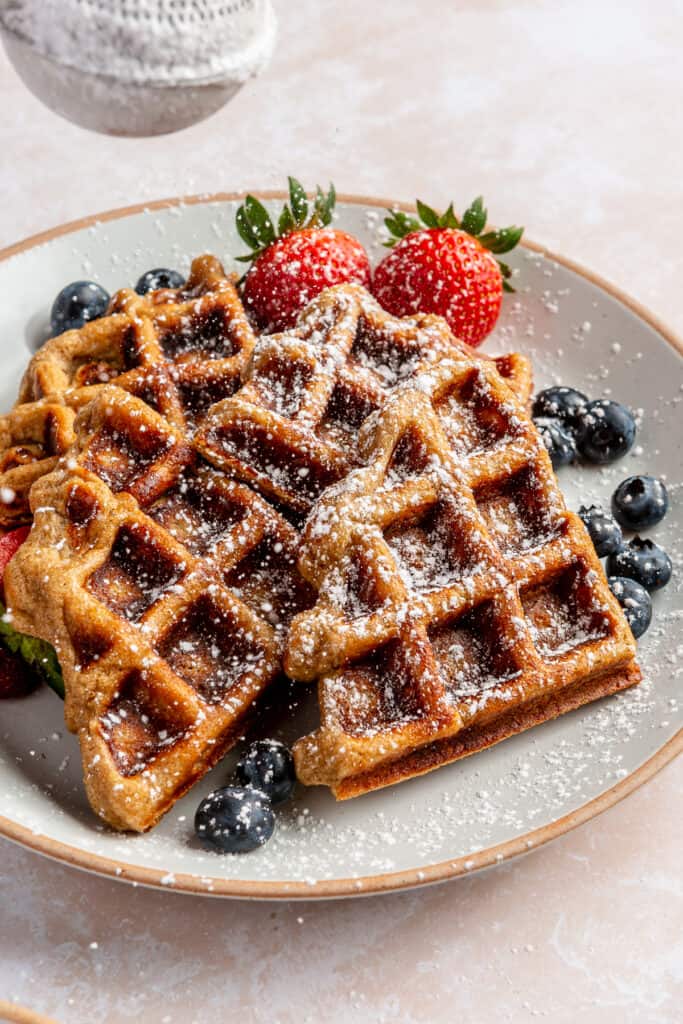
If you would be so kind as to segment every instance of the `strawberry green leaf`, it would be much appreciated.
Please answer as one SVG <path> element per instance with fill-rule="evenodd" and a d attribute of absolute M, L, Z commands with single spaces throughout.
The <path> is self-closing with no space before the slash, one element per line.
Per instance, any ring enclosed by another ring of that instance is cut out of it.
<path fill-rule="evenodd" d="M 430 207 L 419 200 L 416 200 L 416 206 L 418 214 L 423 223 L 429 228 L 439 228 L 439 218 L 436 212 Z"/>
<path fill-rule="evenodd" d="M 387 229 L 393 237 L 395 241 L 404 237 L 411 232 L 421 229 L 421 223 L 416 219 L 399 210 L 390 211 L 384 222 Z"/>
<path fill-rule="evenodd" d="M 245 205 L 239 207 L 236 216 L 236 227 L 241 239 L 252 249 L 259 247 L 259 240 L 251 226 L 246 212 Z"/>
<path fill-rule="evenodd" d="M 402 225 L 402 229 L 407 233 L 415 230 L 419 230 L 421 226 L 417 219 L 399 210 L 394 215 L 397 221 Z"/>
<path fill-rule="evenodd" d="M 384 220 L 384 225 L 393 237 L 393 241 L 395 242 L 397 238 L 402 237 L 403 233 L 400 222 L 392 215 L 388 215 Z"/>
<path fill-rule="evenodd" d="M 445 228 L 457 229 L 461 226 L 455 213 L 451 202 L 447 209 L 441 217 L 440 217 L 438 222 L 440 227 Z"/>
<path fill-rule="evenodd" d="M 486 224 L 487 212 L 483 205 L 483 197 L 479 196 L 472 203 L 463 216 L 461 224 L 462 229 L 468 233 L 476 237 L 482 232 Z"/>
<path fill-rule="evenodd" d="M 285 203 L 277 221 L 277 231 L 265 206 L 254 196 L 248 195 L 236 215 L 236 225 L 238 233 L 243 242 L 252 250 L 249 255 L 237 257 L 239 262 L 248 262 L 257 259 L 269 245 L 273 244 L 277 239 L 294 231 L 306 227 L 326 226 L 330 224 L 336 200 L 336 190 L 331 182 L 327 194 L 317 185 L 316 196 L 311 217 L 307 220 L 309 213 L 309 204 L 304 188 L 298 180 L 290 176 L 288 180 L 289 184 L 289 203 Z"/>
<path fill-rule="evenodd" d="M 280 237 L 292 231 L 296 226 L 294 218 L 288 205 L 285 204 L 280 215 L 278 222 L 278 236 Z"/>
<path fill-rule="evenodd" d="M 513 293 L 516 291 L 509 282 L 509 278 L 512 278 L 512 271 L 508 264 L 498 259 L 497 261 L 503 280 L 503 291 L 509 293 Z"/>
<path fill-rule="evenodd" d="M 315 222 L 326 227 L 331 222 L 332 216 L 331 208 L 328 203 L 328 197 L 324 194 L 319 186 L 316 187 L 316 197 L 314 205 L 314 214 L 309 225 Z"/>
<path fill-rule="evenodd" d="M 522 236 L 524 229 L 520 227 L 513 226 L 508 228 L 490 232 L 480 235 L 479 240 L 483 246 L 493 253 L 498 254 L 502 254 L 511 251 L 519 242 Z"/>
<path fill-rule="evenodd" d="M 510 279 L 512 275 L 512 271 L 506 262 L 505 264 L 502 259 L 496 260 L 499 266 L 503 280 L 503 292 L 514 292 L 514 289 L 508 279 Z"/>
<path fill-rule="evenodd" d="M 327 208 L 329 212 L 330 220 L 331 220 L 333 211 L 336 204 L 336 190 L 334 185 L 331 181 L 328 190 L 326 201 Z"/>
<path fill-rule="evenodd" d="M 275 230 L 270 217 L 267 211 L 261 202 L 251 195 L 247 195 L 245 202 L 245 210 L 253 233 L 256 237 L 258 246 L 262 247 L 275 241 L 276 237 Z"/>
<path fill-rule="evenodd" d="M 294 178 L 290 176 L 288 179 L 291 208 L 296 225 L 300 227 L 305 223 L 308 213 L 308 204 L 305 191 L 302 185 Z"/>
<path fill-rule="evenodd" d="M 336 192 L 333 184 L 331 182 L 328 191 L 325 195 L 320 186 L 316 186 L 316 197 L 314 205 L 313 213 L 307 225 L 309 227 L 321 225 L 327 227 L 332 221 L 332 216 L 336 200 Z"/>
<path fill-rule="evenodd" d="M 326 201 L 325 196 L 319 185 L 316 188 L 316 197 L 314 203 L 313 215 L 311 220 L 323 225 L 326 211 L 325 206 Z"/>

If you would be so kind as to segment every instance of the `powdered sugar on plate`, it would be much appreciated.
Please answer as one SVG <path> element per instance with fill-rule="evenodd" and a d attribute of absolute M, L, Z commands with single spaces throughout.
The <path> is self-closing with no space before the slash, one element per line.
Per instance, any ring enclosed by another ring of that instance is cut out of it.
<path fill-rule="evenodd" d="M 248 882 L 273 882 L 282 896 L 297 881 L 314 897 L 326 879 L 347 879 L 351 890 L 363 893 L 368 877 L 408 870 L 415 885 L 429 877 L 428 867 L 437 863 L 478 865 L 478 852 L 515 839 L 524 850 L 535 845 L 533 830 L 552 824 L 629 777 L 675 735 L 683 719 L 683 590 L 680 567 L 683 562 L 683 455 L 672 441 L 680 431 L 683 373 L 680 357 L 649 325 L 594 284 L 539 253 L 522 250 L 512 254 L 518 292 L 506 300 L 503 318 L 486 351 L 521 350 L 533 358 L 537 387 L 555 383 L 577 386 L 595 397 L 610 396 L 643 411 L 634 451 L 610 467 L 560 470 L 559 479 L 570 507 L 599 502 L 606 504 L 619 481 L 637 471 L 665 477 L 671 498 L 671 512 L 649 535 L 668 549 L 676 569 L 670 586 L 654 596 L 655 621 L 638 648 L 645 679 L 640 686 L 570 714 L 465 760 L 399 786 L 338 804 L 323 789 L 299 790 L 293 803 L 279 814 L 275 837 L 263 849 L 244 857 L 220 856 L 201 849 L 193 837 L 192 818 L 202 795 L 229 780 L 235 758 L 233 754 L 182 800 L 150 835 L 123 836 L 110 832 L 91 815 L 83 793 L 77 741 L 63 729 L 61 704 L 50 691 L 0 705 L 0 815 L 31 830 L 38 847 L 46 837 L 75 849 L 75 858 L 98 856 L 117 862 L 120 877 L 134 877 L 140 868 L 151 868 L 167 889 L 182 888 L 187 874 L 208 894 Z M 9 339 L 23 337 L 29 317 L 48 306 L 64 279 L 92 276 L 113 292 L 152 265 L 186 266 L 187 255 L 218 248 L 221 256 L 242 250 L 233 228 L 235 204 L 214 203 L 143 214 L 70 235 L 0 264 L 0 286 L 17 300 L 2 312 L 8 365 L 1 402 L 8 408 L 28 353 Z M 315 693 L 302 683 L 291 691 L 292 715 L 278 734 L 289 742 L 315 727 Z M 381 211 L 341 204 L 338 226 L 357 235 L 372 252 Z"/>

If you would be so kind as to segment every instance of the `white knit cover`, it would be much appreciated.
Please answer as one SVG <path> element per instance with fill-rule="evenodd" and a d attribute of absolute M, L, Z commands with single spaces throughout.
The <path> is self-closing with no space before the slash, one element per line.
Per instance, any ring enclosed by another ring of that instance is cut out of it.
<path fill-rule="evenodd" d="M 116 78 L 123 82 L 165 85 L 190 84 L 223 80 L 243 81 L 260 70 L 270 55 L 274 33 L 274 17 L 269 0 L 0 0 L 0 21 L 5 28 L 21 38 L 39 54 L 74 70 Z"/>

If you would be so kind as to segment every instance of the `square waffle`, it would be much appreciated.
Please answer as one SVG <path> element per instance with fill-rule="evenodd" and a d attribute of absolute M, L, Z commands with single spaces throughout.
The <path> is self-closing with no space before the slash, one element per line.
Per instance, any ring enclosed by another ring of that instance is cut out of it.
<path fill-rule="evenodd" d="M 361 428 L 358 446 L 361 466 L 322 496 L 304 530 L 299 568 L 319 593 L 316 606 L 295 617 L 290 630 L 284 667 L 294 679 L 318 681 L 320 727 L 293 748 L 298 776 L 304 784 L 326 784 L 340 800 L 421 774 L 639 680 L 634 640 L 581 521 L 565 507 L 543 444 L 529 418 L 491 366 L 454 353 L 398 390 Z"/>
<path fill-rule="evenodd" d="M 282 651 L 288 622 L 311 598 L 296 569 L 297 533 L 274 509 L 247 488 L 199 461 L 182 428 L 175 427 L 141 400 L 109 384 L 76 416 L 75 443 L 57 468 L 36 482 L 31 493 L 34 528 L 5 573 L 5 590 L 16 627 L 55 645 L 65 680 L 66 725 L 79 736 L 86 789 L 94 810 L 115 828 L 145 831 L 236 741 L 256 700 L 281 674 Z"/>
<path fill-rule="evenodd" d="M 291 487 L 267 486 L 277 473 L 254 473 L 214 449 L 212 430 L 223 422 L 227 399 L 205 412 L 216 396 L 211 381 L 232 396 L 242 375 L 243 385 L 235 401 L 255 410 L 277 411 L 286 427 L 307 406 L 293 430 L 308 422 L 308 435 L 339 457 L 332 479 L 339 479 L 358 461 L 356 439 L 360 423 L 420 367 L 459 349 L 442 320 L 432 317 L 388 318 L 361 288 L 332 289 L 303 313 L 297 333 L 260 339 L 258 351 L 233 287 L 210 257 L 196 262 L 181 304 L 178 293 L 159 292 L 143 298 L 120 292 L 107 318 L 50 342 L 32 362 L 25 380 L 11 423 L 25 416 L 40 455 L 32 467 L 34 528 L 6 577 L 17 627 L 55 644 L 65 673 L 67 725 L 80 735 L 87 792 L 96 811 L 115 827 L 145 830 L 234 742 L 253 703 L 281 671 L 285 635 L 292 615 L 312 605 L 315 594 L 296 569 L 297 531 L 247 484 L 253 484 L 292 513 L 307 511 L 316 493 L 300 483 L 316 473 L 315 454 L 304 446 Z M 470 362 L 506 376 L 526 401 L 531 387 L 528 361 L 514 355 L 496 361 L 472 356 Z M 268 455 L 276 445 L 273 431 L 257 439 L 255 451 Z M 46 427 L 56 410 L 63 433 L 53 443 Z M 314 356 L 311 388 L 301 365 Z M 196 453 L 200 450 L 220 467 L 211 469 Z"/>
<path fill-rule="evenodd" d="M 422 315 L 400 318 L 387 315 L 363 287 L 351 284 L 327 289 L 304 309 L 294 330 L 260 338 L 244 375 L 244 384 L 236 394 L 213 407 L 198 432 L 197 445 L 208 460 L 253 485 L 269 497 L 296 513 L 308 513 L 324 488 L 344 477 L 357 462 L 356 438 L 362 422 L 384 403 L 389 393 L 426 363 L 437 361 L 451 350 L 464 351 L 441 317 Z M 524 357 L 514 354 L 493 359 L 472 355 L 474 363 L 495 367 L 526 403 L 531 389 L 530 365 Z"/>
<path fill-rule="evenodd" d="M 162 289 L 140 296 L 130 290 L 121 290 L 113 298 L 106 316 L 49 340 L 32 359 L 26 371 L 15 408 L 0 421 L 0 526 L 10 526 L 30 519 L 28 495 L 33 482 L 55 466 L 57 458 L 73 444 L 73 422 L 76 411 L 93 398 L 98 387 L 111 382 L 142 399 L 190 435 L 211 404 L 233 393 L 240 384 L 240 373 L 252 354 L 255 340 L 232 277 L 226 276 L 217 258 L 204 255 L 194 260 L 186 286 L 180 289 Z"/>

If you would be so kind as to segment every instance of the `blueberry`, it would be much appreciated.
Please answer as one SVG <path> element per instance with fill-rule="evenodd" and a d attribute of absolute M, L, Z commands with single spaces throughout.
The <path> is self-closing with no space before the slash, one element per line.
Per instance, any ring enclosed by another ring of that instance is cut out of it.
<path fill-rule="evenodd" d="M 76 281 L 65 286 L 59 293 L 54 301 L 51 312 L 51 324 L 52 336 L 59 335 L 65 331 L 82 327 L 86 322 L 99 318 L 106 312 L 110 299 L 109 294 L 99 285 L 93 282 L 85 281 Z"/>
<path fill-rule="evenodd" d="M 672 562 L 665 550 L 650 540 L 636 536 L 630 543 L 617 552 L 610 555 L 607 561 L 607 570 L 610 575 L 631 578 L 649 591 L 660 589 L 668 583 L 672 574 Z"/>
<path fill-rule="evenodd" d="M 646 475 L 638 475 L 627 478 L 617 487 L 612 499 L 612 509 L 617 519 L 624 527 L 634 529 L 643 529 L 659 523 L 665 517 L 669 504 L 667 490 L 662 480 Z"/>
<path fill-rule="evenodd" d="M 555 386 L 543 390 L 536 395 L 533 405 L 532 412 L 533 417 L 543 417 L 557 419 L 567 427 L 573 427 L 589 401 L 586 395 L 575 389 L 563 386 Z"/>
<path fill-rule="evenodd" d="M 195 831 L 200 840 L 213 849 L 222 853 L 243 853 L 252 851 L 267 842 L 274 830 L 274 816 L 271 804 L 265 794 L 254 789 L 231 786 L 216 790 L 207 796 L 200 804 L 195 815 Z"/>
<path fill-rule="evenodd" d="M 263 792 L 269 797 L 273 804 L 278 804 L 290 798 L 296 782 L 293 758 L 288 748 L 279 741 L 266 739 L 254 742 L 237 765 L 236 772 L 237 778 L 243 785 L 250 786 Z"/>
<path fill-rule="evenodd" d="M 571 462 L 576 457 L 576 445 L 573 437 L 557 419 L 546 418 L 542 417 L 534 420 L 542 440 L 549 454 L 553 467 L 557 468 Z"/>
<path fill-rule="evenodd" d="M 597 555 L 601 558 L 619 551 L 623 544 L 622 529 L 612 516 L 607 513 L 599 506 L 592 505 L 588 507 L 581 506 L 578 513 L 584 523 L 595 548 Z"/>
<path fill-rule="evenodd" d="M 591 463 L 606 464 L 619 458 L 628 452 L 633 444 L 636 432 L 635 420 L 629 410 L 619 403 L 604 399 L 599 399 L 588 403 L 577 422 L 576 431 L 577 447 L 582 456 Z"/>
<path fill-rule="evenodd" d="M 138 294 L 143 295 L 150 291 L 169 288 L 173 289 L 182 287 L 185 283 L 185 278 L 177 271 L 165 268 L 156 268 L 148 271 L 140 277 L 135 286 L 135 290 Z"/>
<path fill-rule="evenodd" d="M 609 576 L 608 581 L 610 588 L 621 606 L 635 639 L 640 638 L 646 631 L 651 623 L 652 615 L 652 605 L 649 593 L 638 583 L 630 578 L 617 576 Z"/>

